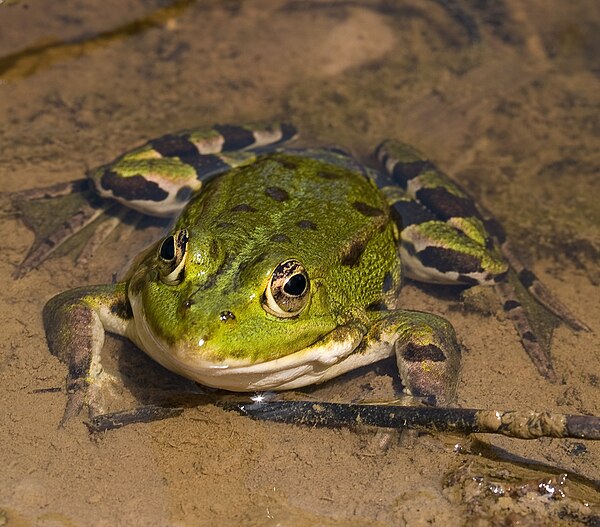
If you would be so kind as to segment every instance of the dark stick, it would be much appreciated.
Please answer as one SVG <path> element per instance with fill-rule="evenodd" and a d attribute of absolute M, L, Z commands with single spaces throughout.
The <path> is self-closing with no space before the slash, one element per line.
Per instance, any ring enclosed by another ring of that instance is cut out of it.
<path fill-rule="evenodd" d="M 434 432 L 451 432 L 464 434 L 479 433 L 500 434 L 514 438 L 531 439 L 546 437 L 592 439 L 600 439 L 600 417 L 594 416 L 560 414 L 547 412 L 519 411 L 501 411 L 455 408 L 443 408 L 423 406 L 404 406 L 380 404 L 351 404 L 288 400 L 280 401 L 254 402 L 247 397 L 226 396 L 222 398 L 202 396 L 199 401 L 175 401 L 165 406 L 150 405 L 135 409 L 96 416 L 87 423 L 89 430 L 95 433 L 120 428 L 129 424 L 150 422 L 178 416 L 187 408 L 201 404 L 213 404 L 255 419 L 301 425 L 334 427 L 364 425 L 388 428 L 413 429 Z"/>
<path fill-rule="evenodd" d="M 533 439 L 541 437 L 567 437 L 585 439 L 600 439 L 600 417 L 592 416 L 568 415 L 545 412 L 519 411 L 501 411 L 451 408 L 394 406 L 377 404 L 355 404 L 321 403 L 306 401 L 273 401 L 253 404 L 225 403 L 220 405 L 227 409 L 236 411 L 253 419 L 305 425 L 337 427 L 362 424 L 376 427 L 418 429 L 437 432 L 455 432 L 464 434 L 477 433 L 488 433 L 499 434 L 522 439 Z"/>

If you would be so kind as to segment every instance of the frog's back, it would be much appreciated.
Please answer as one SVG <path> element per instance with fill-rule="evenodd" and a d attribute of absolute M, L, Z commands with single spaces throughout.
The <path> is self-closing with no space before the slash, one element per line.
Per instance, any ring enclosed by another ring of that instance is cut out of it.
<path fill-rule="evenodd" d="M 326 279 L 327 284 L 339 284 L 340 302 L 347 303 L 349 293 L 352 303 L 365 304 L 378 301 L 381 294 L 382 282 L 392 276 L 399 282 L 399 273 L 393 229 L 388 205 L 374 184 L 363 175 L 343 167 L 313 159 L 289 154 L 274 154 L 258 160 L 251 165 L 234 169 L 210 181 L 186 209 L 178 221 L 178 228 L 191 228 L 217 242 L 228 255 L 227 269 L 234 275 L 253 262 L 266 259 L 275 261 L 290 258 L 298 259 L 310 270 L 312 277 Z"/>

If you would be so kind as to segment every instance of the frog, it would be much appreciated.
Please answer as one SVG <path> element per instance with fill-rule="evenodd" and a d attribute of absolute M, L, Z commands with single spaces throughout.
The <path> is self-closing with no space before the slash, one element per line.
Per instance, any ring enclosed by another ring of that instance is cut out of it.
<path fill-rule="evenodd" d="M 440 405 L 452 405 L 456 400 L 462 350 L 452 325 L 439 315 L 406 309 L 399 294 L 405 278 L 426 283 L 496 286 L 531 358 L 542 375 L 551 380 L 555 373 L 550 358 L 541 351 L 513 285 L 518 281 L 546 308 L 577 330 L 588 329 L 515 258 L 501 226 L 475 203 L 466 192 L 417 149 L 396 140 L 386 140 L 375 149 L 376 167 L 360 162 L 340 147 L 296 148 L 289 145 L 297 136 L 297 129 L 287 122 L 245 125 L 221 125 L 172 133 L 150 141 L 89 172 L 87 181 L 101 198 L 149 215 L 175 218 L 166 235 L 144 250 L 132 263 L 128 272 L 117 283 L 79 287 L 56 295 L 42 309 L 49 350 L 69 367 L 66 383 L 67 401 L 61 426 L 86 409 L 91 418 L 104 412 L 101 391 L 112 380 L 102 367 L 101 353 L 106 332 L 124 336 L 162 366 L 203 386 L 238 392 L 291 390 L 327 381 L 355 369 L 394 356 L 404 393 Z M 16 271 L 21 274 L 44 259 L 39 253 L 31 253 Z"/>

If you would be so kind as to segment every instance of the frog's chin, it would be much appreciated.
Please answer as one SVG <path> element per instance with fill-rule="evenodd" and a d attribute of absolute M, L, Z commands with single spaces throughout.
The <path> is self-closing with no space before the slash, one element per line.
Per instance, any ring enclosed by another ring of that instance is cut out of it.
<path fill-rule="evenodd" d="M 176 373 L 207 386 L 235 391 L 283 390 L 297 388 L 325 381 L 346 372 L 389 356 L 392 352 L 391 347 L 384 344 L 367 352 L 353 353 L 365 335 L 357 328 L 348 326 L 338 327 L 310 346 L 273 360 L 262 362 L 239 359 L 211 360 L 207 358 L 207 354 L 192 353 L 187 349 L 170 346 L 159 338 L 148 324 L 141 303 L 131 298 L 131 303 L 135 323 L 130 325 L 128 337 L 157 362 Z"/>

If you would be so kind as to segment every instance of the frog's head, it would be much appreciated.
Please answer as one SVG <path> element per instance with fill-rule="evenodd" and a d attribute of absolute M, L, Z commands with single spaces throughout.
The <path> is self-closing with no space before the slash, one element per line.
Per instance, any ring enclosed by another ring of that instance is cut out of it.
<path fill-rule="evenodd" d="M 340 326 L 340 317 L 336 313 L 320 270 L 304 262 L 299 251 L 261 251 L 247 255 L 228 251 L 226 240 L 188 229 L 175 230 L 151 250 L 133 274 L 129 288 L 129 296 L 134 314 L 135 333 L 132 337 L 142 349 L 167 368 L 208 385 L 230 386 L 234 390 L 280 387 L 282 376 L 290 375 L 290 369 L 307 367 L 309 362 L 334 363 L 353 349 L 360 338 L 353 329 L 346 333 Z M 254 378 L 264 378 L 265 371 L 271 374 L 264 387 Z M 236 371 L 230 382 L 222 377 Z M 337 337 L 325 341 L 335 328 Z M 221 377 L 218 382 L 210 380 L 216 375 Z"/>

